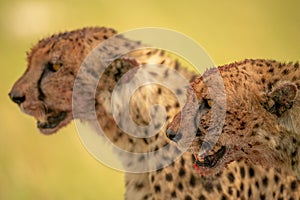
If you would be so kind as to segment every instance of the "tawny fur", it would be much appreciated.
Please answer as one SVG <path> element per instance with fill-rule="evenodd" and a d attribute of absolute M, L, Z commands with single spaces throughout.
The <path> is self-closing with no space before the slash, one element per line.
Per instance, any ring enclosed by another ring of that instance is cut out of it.
<path fill-rule="evenodd" d="M 15 84 L 10 93 L 10 97 L 17 103 L 17 97 L 22 97 L 22 102 L 18 102 L 24 112 L 36 118 L 41 124 L 40 131 L 46 134 L 54 133 L 67 124 L 73 119 L 72 98 L 74 81 L 80 66 L 86 56 L 99 44 L 116 34 L 115 30 L 104 28 L 86 28 L 69 32 L 58 34 L 42 40 L 29 52 L 27 70 Z M 182 156 L 168 166 L 153 172 L 134 174 L 126 173 L 125 178 L 126 193 L 124 199 L 198 199 L 202 200 L 213 199 L 300 199 L 299 185 L 295 178 L 282 171 L 271 168 L 267 169 L 240 161 L 232 163 L 220 173 L 206 177 L 202 176 L 191 167 L 195 159 L 191 153 L 185 152 Z M 102 126 L 107 137 L 119 147 L 131 152 L 148 152 L 157 150 L 170 143 L 165 134 L 165 127 L 156 135 L 146 139 L 133 137 L 122 132 L 116 125 L 107 104 L 110 100 L 110 94 L 113 87 L 122 74 L 116 73 L 123 70 L 124 73 L 138 64 L 142 64 L 150 62 L 163 63 L 177 70 L 188 80 L 192 80 L 195 74 L 182 68 L 177 61 L 167 56 L 162 50 L 145 49 L 130 54 L 116 60 L 106 72 L 99 83 L 94 99 L 98 122 Z M 160 86 L 155 85 L 140 88 L 130 104 L 130 108 L 134 121 L 139 124 L 146 124 L 150 122 L 148 109 L 150 105 L 159 104 L 165 107 L 168 123 L 179 110 L 178 103 L 171 92 Z M 66 116 L 63 121 L 57 126 L 50 129 L 45 127 L 53 116 L 60 116 L 63 112 Z M 119 155 L 125 167 L 129 165 L 136 165 L 140 162 L 146 163 L 142 158 L 135 160 L 126 160 Z M 54 63 L 61 64 L 61 68 L 56 72 L 46 69 Z M 128 40 L 121 38 L 117 47 L 128 47 Z M 90 120 L 84 112 L 80 113 L 80 105 L 77 117 L 82 120 Z M 170 154 L 179 150 L 172 144 L 169 150 Z M 129 42 L 129 46 L 133 44 L 132 48 L 141 44 L 134 42 Z M 139 95 L 146 97 L 148 104 L 145 103 Z M 113 54 L 116 46 L 107 50 Z M 92 99 L 79 99 L 79 102 L 89 101 Z M 162 159 L 166 159 L 169 155 L 160 155 Z M 178 85 L 179 90 L 185 89 Z M 103 50 L 103 54 L 110 53 Z M 148 100 L 148 96 L 155 97 Z M 83 82 L 84 85 L 90 82 Z"/>
<path fill-rule="evenodd" d="M 299 146 L 300 142 L 299 137 L 300 123 L 299 119 L 300 103 L 299 95 L 300 81 L 300 71 L 298 63 L 282 63 L 271 60 L 246 60 L 219 67 L 218 72 L 224 85 L 226 98 L 222 100 L 218 99 L 219 93 L 213 97 L 211 93 L 219 92 L 215 90 L 208 91 L 208 84 L 213 85 L 217 82 L 211 77 L 217 75 L 209 70 L 204 74 L 205 78 L 201 77 L 196 79 L 191 85 L 189 95 L 196 95 L 198 105 L 196 109 L 207 100 L 212 104 L 224 105 L 226 114 L 225 122 L 217 142 L 218 146 L 226 146 L 226 151 L 225 158 L 220 160 L 218 164 L 208 171 L 215 173 L 223 168 L 228 163 L 243 158 L 250 160 L 252 163 L 270 167 L 277 167 L 293 172 L 300 179 L 300 166 L 299 162 L 300 156 Z M 209 107 L 200 117 L 196 125 L 198 130 L 197 136 L 189 149 L 197 155 L 209 128 L 212 128 L 211 119 L 212 109 L 216 108 Z M 179 131 L 180 118 L 179 114 L 168 127 L 175 132 Z M 182 128 L 188 130 L 189 124 L 181 124 Z M 180 140 L 185 140 L 187 132 Z M 187 117 L 181 114 L 182 119 Z M 187 102 L 186 107 L 190 107 Z M 198 159 L 202 156 L 198 154 Z M 200 168 L 199 171 L 206 170 Z M 218 120 L 221 122 L 221 116 Z"/>

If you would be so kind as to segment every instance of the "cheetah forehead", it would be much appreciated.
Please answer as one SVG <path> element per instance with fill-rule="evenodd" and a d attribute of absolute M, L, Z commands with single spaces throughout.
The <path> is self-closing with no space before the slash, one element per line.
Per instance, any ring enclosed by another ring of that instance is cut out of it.
<path fill-rule="evenodd" d="M 83 28 L 71 31 L 62 32 L 55 34 L 51 35 L 50 37 L 44 38 L 38 41 L 38 43 L 34 46 L 27 52 L 27 56 L 28 66 L 30 66 L 31 61 L 35 54 L 35 53 L 41 49 L 48 47 L 50 52 L 51 48 L 55 46 L 55 44 L 61 41 L 67 41 L 71 42 L 76 43 L 81 46 L 82 45 L 87 44 L 92 45 L 90 44 L 95 43 L 92 47 L 96 46 L 97 44 L 106 39 L 117 33 L 118 32 L 111 28 L 101 27 L 87 27 Z"/>

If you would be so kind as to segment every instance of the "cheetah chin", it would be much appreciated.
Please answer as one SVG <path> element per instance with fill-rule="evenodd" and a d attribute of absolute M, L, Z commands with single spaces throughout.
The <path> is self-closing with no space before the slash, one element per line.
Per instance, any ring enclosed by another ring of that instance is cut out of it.
<path fill-rule="evenodd" d="M 237 152 L 234 147 L 223 145 L 220 146 L 216 145 L 213 149 L 203 154 L 199 154 L 199 153 L 194 151 L 193 153 L 195 160 L 193 167 L 194 167 L 199 174 L 203 175 L 216 174 L 220 172 L 229 164 L 235 160 L 237 160 L 242 157 L 236 154 Z"/>
<path fill-rule="evenodd" d="M 196 160 L 195 164 L 198 166 L 203 167 L 207 167 L 211 168 L 216 166 L 220 159 L 221 160 L 223 158 L 226 152 L 226 146 L 221 146 L 223 147 L 216 147 L 212 150 L 207 153 L 206 155 L 200 156 L 197 160 L 198 156 L 195 155 Z"/>
<path fill-rule="evenodd" d="M 47 117 L 47 121 L 43 121 L 37 120 L 37 127 L 40 131 L 42 133 L 48 135 L 55 133 L 56 131 L 70 123 L 71 119 L 72 121 L 72 116 L 68 112 L 62 111 L 58 112 L 53 112 Z"/>

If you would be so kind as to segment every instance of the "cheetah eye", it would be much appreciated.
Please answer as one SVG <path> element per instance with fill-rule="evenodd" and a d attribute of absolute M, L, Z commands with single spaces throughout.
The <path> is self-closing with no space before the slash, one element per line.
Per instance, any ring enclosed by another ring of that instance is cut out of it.
<path fill-rule="evenodd" d="M 50 63 L 50 61 L 47 65 L 47 67 L 50 71 L 55 72 L 57 72 L 62 66 L 62 64 L 60 63 Z"/>

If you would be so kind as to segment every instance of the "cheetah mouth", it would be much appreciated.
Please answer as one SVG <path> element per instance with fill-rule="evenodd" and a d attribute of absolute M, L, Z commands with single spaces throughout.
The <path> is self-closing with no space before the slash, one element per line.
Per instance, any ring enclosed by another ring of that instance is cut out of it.
<path fill-rule="evenodd" d="M 220 148 L 216 147 L 212 150 L 205 156 L 203 156 L 197 159 L 197 156 L 195 156 L 196 159 L 195 164 L 196 166 L 201 167 L 205 167 L 212 168 L 216 166 L 219 161 L 223 158 L 226 152 L 226 146 L 221 146 Z"/>
<path fill-rule="evenodd" d="M 50 115 L 52 116 L 48 116 L 46 121 L 45 122 L 37 121 L 37 128 L 44 134 L 50 134 L 54 133 L 59 129 L 67 124 L 70 120 L 68 116 L 68 113 L 64 111 Z"/>

